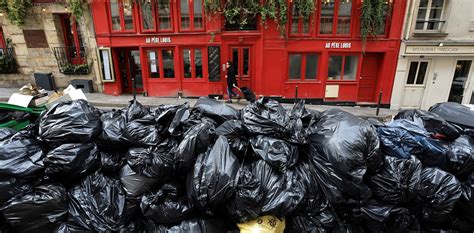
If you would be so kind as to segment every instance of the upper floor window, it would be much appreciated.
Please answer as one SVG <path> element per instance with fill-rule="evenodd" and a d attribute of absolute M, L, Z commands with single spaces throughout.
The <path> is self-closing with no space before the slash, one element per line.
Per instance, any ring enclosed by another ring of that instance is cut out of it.
<path fill-rule="evenodd" d="M 167 3 L 161 3 L 150 1 L 141 1 L 140 6 L 141 7 L 140 11 L 142 26 L 142 31 L 156 31 L 158 28 L 158 31 L 171 31 L 172 29 L 171 1 Z"/>
<path fill-rule="evenodd" d="M 320 19 L 320 27 L 319 34 L 338 35 L 345 35 L 350 34 L 351 18 L 352 14 L 352 10 L 353 0 L 322 0 L 320 10 L 321 8 Z"/>
<path fill-rule="evenodd" d="M 383 5 L 382 6 L 382 11 L 384 12 L 381 14 L 385 16 L 385 20 L 384 20 L 382 25 L 381 25 L 380 29 L 377 33 L 377 35 L 386 35 L 389 30 L 389 26 L 390 26 L 392 12 L 393 6 L 393 0 L 385 0 Z"/>
<path fill-rule="evenodd" d="M 203 4 L 202 0 L 180 0 L 180 29 L 183 30 L 201 30 L 204 28 L 203 15 Z"/>
<path fill-rule="evenodd" d="M 291 7 L 291 11 L 290 24 L 291 25 L 290 30 L 290 35 L 295 35 L 300 36 L 305 35 L 309 35 L 310 31 L 310 18 L 301 16 L 298 12 L 298 5 L 293 3 L 289 6 Z"/>
<path fill-rule="evenodd" d="M 133 10 L 133 5 L 131 1 L 132 0 L 110 0 L 110 13 L 112 25 L 112 31 L 133 31 L 134 29 Z"/>
<path fill-rule="evenodd" d="M 421 0 L 419 5 L 415 30 L 438 31 L 440 31 L 443 22 L 442 18 L 445 1 L 443 0 Z"/>

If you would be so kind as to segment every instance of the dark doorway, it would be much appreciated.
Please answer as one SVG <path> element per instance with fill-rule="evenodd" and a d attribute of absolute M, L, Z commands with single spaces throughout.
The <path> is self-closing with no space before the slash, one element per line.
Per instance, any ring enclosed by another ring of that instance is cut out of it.
<path fill-rule="evenodd" d="M 143 93 L 142 69 L 140 59 L 140 53 L 138 48 L 121 48 L 117 50 L 117 52 L 119 69 L 120 75 L 122 82 L 123 91 L 129 93 L 133 93 L 133 83 L 135 80 L 136 93 Z"/>
<path fill-rule="evenodd" d="M 363 58 L 361 71 L 360 76 L 358 94 L 358 102 L 365 102 L 374 103 L 376 94 L 375 93 L 376 85 L 379 73 L 379 69 L 382 61 L 382 54 L 376 53 L 367 53 Z"/>
<path fill-rule="evenodd" d="M 467 82 L 472 62 L 471 60 L 459 60 L 456 65 L 452 83 L 448 100 L 449 102 L 453 102 L 462 103 Z"/>

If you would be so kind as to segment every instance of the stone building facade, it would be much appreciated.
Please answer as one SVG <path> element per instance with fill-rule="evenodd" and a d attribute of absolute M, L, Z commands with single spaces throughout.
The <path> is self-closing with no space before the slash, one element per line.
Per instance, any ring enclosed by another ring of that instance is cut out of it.
<path fill-rule="evenodd" d="M 70 16 L 70 10 L 65 2 L 43 0 L 39 1 L 33 0 L 33 5 L 29 6 L 24 25 L 20 27 L 13 24 L 8 18 L 6 13 L 0 13 L 0 23 L 3 36 L 0 40 L 1 51 L 3 56 L 9 56 L 9 46 L 13 48 L 13 56 L 16 66 L 16 72 L 0 70 L 0 87 L 19 87 L 28 83 L 34 83 L 34 73 L 52 73 L 56 87 L 60 89 L 68 86 L 72 79 L 92 80 L 94 91 L 101 91 L 100 80 L 96 78 L 97 74 L 96 43 L 90 11 L 87 4 L 83 5 L 83 17 L 74 21 Z"/>

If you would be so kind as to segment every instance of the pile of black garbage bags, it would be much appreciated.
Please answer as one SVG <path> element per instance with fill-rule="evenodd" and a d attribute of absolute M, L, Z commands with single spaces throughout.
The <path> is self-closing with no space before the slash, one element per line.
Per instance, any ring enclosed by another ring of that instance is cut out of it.
<path fill-rule="evenodd" d="M 103 112 L 81 100 L 59 103 L 43 114 L 37 122 L 20 132 L 0 128 L 0 232 L 239 232 L 237 225 L 267 215 L 273 216 L 286 221 L 285 232 L 434 232 L 446 230 L 472 233 L 474 224 L 474 141 L 465 126 L 447 121 L 436 113 L 418 110 L 403 110 L 388 124 L 373 120 L 365 120 L 338 109 L 321 112 L 306 109 L 303 102 L 296 103 L 292 109 L 286 109 L 276 101 L 263 98 L 250 104 L 239 110 L 212 99 L 202 98 L 191 108 L 188 104 L 170 105 L 148 108 L 133 100 L 125 109 Z"/>

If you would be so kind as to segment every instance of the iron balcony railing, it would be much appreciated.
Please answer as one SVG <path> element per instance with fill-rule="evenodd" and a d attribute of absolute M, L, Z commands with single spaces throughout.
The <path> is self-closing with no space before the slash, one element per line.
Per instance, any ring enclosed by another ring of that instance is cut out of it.
<path fill-rule="evenodd" d="M 0 73 L 3 74 L 8 74 L 15 73 L 17 72 L 17 68 L 15 60 L 13 56 L 13 48 L 11 47 L 7 48 L 0 48 Z"/>
<path fill-rule="evenodd" d="M 58 64 L 59 71 L 64 74 L 78 75 L 85 74 L 89 74 L 91 71 L 91 63 L 89 60 L 87 52 L 87 48 L 83 46 L 79 47 L 53 47 L 52 49 Z"/>

